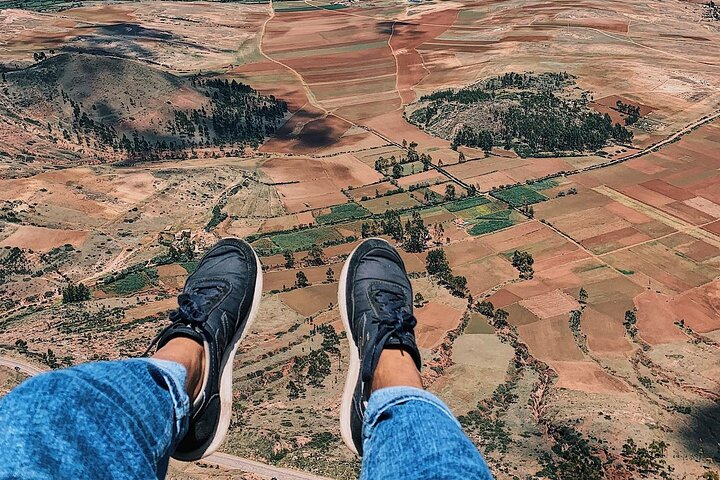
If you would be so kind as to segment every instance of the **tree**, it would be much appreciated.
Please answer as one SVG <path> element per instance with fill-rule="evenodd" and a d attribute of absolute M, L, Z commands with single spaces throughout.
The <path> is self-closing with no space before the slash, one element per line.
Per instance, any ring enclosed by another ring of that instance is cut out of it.
<path fill-rule="evenodd" d="M 495 311 L 495 312 L 492 318 L 492 323 L 495 328 L 500 329 L 504 328 L 509 326 L 508 322 L 509 314 L 506 310 L 499 309 Z"/>
<path fill-rule="evenodd" d="M 285 267 L 288 268 L 293 268 L 295 264 L 295 260 L 293 252 L 290 250 L 284 250 L 283 254 L 285 261 Z"/>
<path fill-rule="evenodd" d="M 466 160 L 465 154 L 463 152 L 459 152 L 458 158 L 458 162 L 461 163 L 465 162 Z"/>
<path fill-rule="evenodd" d="M 402 176 L 403 170 L 402 166 L 399 164 L 394 164 L 392 168 L 392 177 L 396 179 L 400 178 Z"/>
<path fill-rule="evenodd" d="M 572 310 L 569 315 L 569 324 L 571 331 L 575 332 L 579 332 L 580 326 L 581 317 L 582 313 L 578 310 Z"/>
<path fill-rule="evenodd" d="M 66 287 L 62 290 L 62 302 L 66 304 L 70 303 L 80 302 L 91 299 L 91 293 L 88 287 L 83 284 L 71 284 Z"/>
<path fill-rule="evenodd" d="M 444 250 L 440 249 L 436 249 L 428 252 L 426 260 L 426 270 L 430 275 L 442 280 L 448 278 L 451 274 L 451 269 Z"/>
<path fill-rule="evenodd" d="M 492 317 L 494 312 L 494 306 L 491 302 L 487 301 L 482 301 L 477 304 L 475 308 L 477 312 L 487 317 Z"/>
<path fill-rule="evenodd" d="M 582 286 L 579 292 L 579 300 L 578 300 L 580 304 L 584 305 L 587 303 L 588 297 L 588 293 Z"/>
<path fill-rule="evenodd" d="M 445 190 L 445 199 L 448 200 L 454 200 L 456 197 L 456 191 L 454 185 L 450 184 L 447 184 Z"/>
<path fill-rule="evenodd" d="M 298 398 L 305 393 L 306 389 L 302 384 L 298 384 L 291 380 L 290 380 L 286 387 L 288 391 L 288 399 L 293 400 Z"/>
<path fill-rule="evenodd" d="M 419 308 L 423 306 L 425 301 L 423 295 L 419 292 L 417 292 L 414 297 L 414 304 L 415 308 Z"/>
<path fill-rule="evenodd" d="M 422 252 L 425 248 L 426 240 L 429 234 L 427 227 L 425 225 L 419 212 L 417 210 L 413 211 L 411 219 L 407 222 L 405 230 L 406 235 L 403 247 L 409 252 Z"/>
<path fill-rule="evenodd" d="M 384 234 L 391 236 L 396 241 L 402 241 L 404 235 L 404 231 L 399 213 L 394 210 L 387 210 L 381 223 L 381 227 Z"/>
<path fill-rule="evenodd" d="M 24 354 L 28 353 L 28 346 L 27 342 L 21 339 L 17 339 L 15 343 L 15 347 L 16 347 L 19 353 Z"/>
<path fill-rule="evenodd" d="M 328 283 L 330 283 L 334 282 L 334 272 L 332 268 L 328 268 L 326 272 L 326 279 Z"/>
<path fill-rule="evenodd" d="M 519 272 L 519 278 L 524 279 L 529 279 L 533 278 L 534 272 L 532 265 L 534 264 L 534 260 L 531 254 L 525 251 L 521 251 L 515 250 L 511 258 L 512 264 Z"/>
<path fill-rule="evenodd" d="M 324 253 L 321 246 L 317 244 L 313 244 L 308 253 L 306 260 L 308 264 L 317 266 L 324 264 L 323 255 Z"/>
<path fill-rule="evenodd" d="M 455 275 L 451 275 L 448 280 L 448 287 L 453 295 L 460 297 L 464 296 L 467 290 L 467 281 L 466 277 L 462 276 Z"/>
<path fill-rule="evenodd" d="M 308 280 L 304 272 L 299 270 L 296 274 L 296 281 L 295 285 L 298 289 L 299 288 L 307 287 L 309 284 Z"/>
<path fill-rule="evenodd" d="M 636 336 L 638 331 L 636 326 L 637 322 L 637 317 L 635 309 L 626 311 L 624 318 L 624 326 L 628 334 L 632 339 Z"/>

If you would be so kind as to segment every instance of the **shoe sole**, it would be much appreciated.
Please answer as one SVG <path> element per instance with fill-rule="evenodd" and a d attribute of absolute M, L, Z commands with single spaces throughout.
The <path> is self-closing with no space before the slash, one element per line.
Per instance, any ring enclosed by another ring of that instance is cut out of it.
<path fill-rule="evenodd" d="M 232 349 L 226 352 L 222 360 L 221 367 L 220 386 L 219 390 L 221 403 L 220 410 L 220 417 L 211 442 L 207 448 L 172 457 L 184 461 L 196 461 L 213 454 L 221 445 L 225 439 L 231 421 L 233 398 L 232 386 L 234 358 L 239 345 L 249 331 L 256 318 L 262 295 L 263 285 L 263 277 L 262 268 L 259 258 L 253 248 L 241 239 L 229 237 L 221 239 L 237 241 L 244 243 L 250 248 L 256 260 L 257 270 L 252 306 L 245 322 L 245 327 L 233 337 Z"/>
<path fill-rule="evenodd" d="M 351 333 L 349 318 L 347 308 L 347 280 L 350 262 L 357 250 L 365 242 L 361 242 L 351 253 L 346 260 L 341 273 L 338 290 L 338 303 L 341 317 L 350 346 L 350 362 L 342 399 L 340 414 L 341 437 L 346 445 L 353 453 L 358 454 L 353 438 L 351 426 L 351 418 L 353 397 L 359 376 L 360 370 L 359 351 Z M 389 244 L 386 240 L 379 238 L 369 238 L 365 241 L 373 239 L 382 241 Z"/>

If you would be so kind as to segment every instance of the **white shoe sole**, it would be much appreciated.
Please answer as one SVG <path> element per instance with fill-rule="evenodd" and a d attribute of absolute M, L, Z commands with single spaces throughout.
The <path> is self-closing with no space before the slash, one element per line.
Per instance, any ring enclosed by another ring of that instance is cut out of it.
<path fill-rule="evenodd" d="M 257 272 L 252 306 L 245 323 L 245 327 L 232 339 L 233 347 L 224 354 L 221 364 L 220 388 L 219 390 L 221 403 L 220 410 L 220 417 L 211 443 L 204 451 L 198 450 L 182 455 L 172 456 L 178 460 L 194 461 L 208 456 L 215 452 L 225 440 L 232 416 L 233 393 L 232 391 L 234 358 L 239 345 L 249 331 L 257 316 L 263 289 L 263 279 L 262 266 L 256 252 L 251 248 L 257 264 Z"/>
<path fill-rule="evenodd" d="M 347 279 L 350 262 L 357 250 L 364 242 L 361 242 L 351 253 L 346 260 L 341 273 L 338 290 L 338 303 L 341 317 L 346 333 L 350 348 L 350 362 L 341 404 L 340 417 L 341 436 L 345 444 L 353 453 L 358 454 L 353 438 L 351 426 L 351 418 L 353 397 L 360 371 L 359 351 L 351 333 L 349 318 L 347 310 L 347 300 L 346 295 Z M 387 243 L 386 240 L 379 238 L 373 238 Z"/>

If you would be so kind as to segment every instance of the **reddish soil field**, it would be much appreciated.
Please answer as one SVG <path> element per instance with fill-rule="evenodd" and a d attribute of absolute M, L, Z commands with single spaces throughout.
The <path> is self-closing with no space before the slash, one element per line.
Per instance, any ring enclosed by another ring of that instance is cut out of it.
<path fill-rule="evenodd" d="M 470 292 L 474 297 L 478 297 L 490 289 L 507 279 L 512 278 L 516 275 L 516 271 L 512 266 L 505 258 L 495 255 L 491 255 L 480 259 L 476 261 L 453 267 L 453 274 L 465 276 L 468 280 L 468 288 Z"/>
<path fill-rule="evenodd" d="M 684 203 L 690 207 L 714 218 L 720 218 L 720 205 L 701 197 L 695 197 L 685 201 Z"/>
<path fill-rule="evenodd" d="M 259 149 L 264 152 L 270 152 L 304 154 L 312 154 L 331 146 L 335 147 L 342 143 L 341 139 L 352 125 L 346 121 L 334 115 L 319 117 L 312 109 L 308 111 L 302 110 L 297 113 L 269 140 Z M 361 141 L 360 137 L 351 141 Z M 299 125 L 303 125 L 298 132 Z M 368 133 L 362 136 L 367 137 Z"/>
<path fill-rule="evenodd" d="M 568 313 L 572 310 L 578 309 L 579 305 L 576 300 L 563 292 L 556 290 L 545 294 L 522 300 L 518 303 L 541 319 L 559 316 Z"/>
<path fill-rule="evenodd" d="M 328 308 L 329 304 L 337 305 L 337 283 L 325 284 L 314 285 L 304 288 L 280 294 L 279 295 L 283 302 L 301 315 L 308 316 L 318 312 L 323 309 Z"/>
<path fill-rule="evenodd" d="M 638 328 L 641 337 L 647 342 L 653 345 L 686 341 L 689 338 L 673 323 L 679 318 L 676 318 L 670 303 L 671 298 L 667 296 L 653 292 L 645 292 L 635 297 L 634 301 L 637 308 Z"/>
<path fill-rule="evenodd" d="M 594 363 L 590 362 L 575 362 L 553 361 L 549 363 L 559 376 L 556 386 L 562 388 L 590 393 L 601 394 L 610 394 L 627 393 L 631 392 L 631 388 L 621 380 L 611 376 Z"/>
<path fill-rule="evenodd" d="M 502 308 L 514 303 L 518 302 L 521 298 L 505 289 L 501 289 L 490 296 L 486 300 L 492 303 L 495 308 Z"/>
<path fill-rule="evenodd" d="M 581 322 L 583 332 L 587 337 L 588 347 L 593 353 L 605 356 L 623 356 L 633 351 L 633 347 L 627 340 L 625 334 L 625 330 L 621 319 L 617 319 L 602 313 L 590 307 L 586 307 L 583 311 Z"/>
<path fill-rule="evenodd" d="M 288 157 L 290 158 L 272 158 L 263 164 L 262 169 L 272 180 L 279 183 L 288 182 L 295 182 L 277 186 L 278 192 L 287 210 L 292 213 L 312 208 L 320 208 L 347 202 L 347 198 L 339 190 L 352 186 L 359 186 L 375 182 L 383 178 L 380 174 L 351 155 L 344 154 L 327 158 L 315 159 Z"/>
<path fill-rule="evenodd" d="M 456 327 L 462 316 L 462 312 L 447 305 L 433 302 L 429 302 L 420 308 L 414 310 L 414 313 L 418 320 L 418 324 L 415 329 L 418 345 L 422 348 L 431 349 L 438 345 L 442 340 L 446 332 Z"/>
<path fill-rule="evenodd" d="M 62 230 L 25 225 L 21 225 L 11 235 L 0 242 L 0 247 L 11 246 L 39 251 L 46 251 L 56 247 L 60 247 L 66 244 L 70 244 L 76 247 L 80 247 L 89 236 L 89 232 L 85 231 L 66 230 Z"/>
<path fill-rule="evenodd" d="M 578 349 L 568 325 L 568 319 L 566 315 L 550 319 L 547 319 L 524 325 L 519 325 L 517 328 L 521 338 L 528 346 L 530 350 L 536 357 L 545 362 L 552 361 L 582 361 L 583 357 L 582 352 Z"/>
<path fill-rule="evenodd" d="M 646 188 L 662 194 L 673 199 L 681 201 L 688 200 L 696 196 L 688 191 L 670 184 L 664 180 L 654 179 L 649 181 L 641 183 L 640 185 Z"/>
<path fill-rule="evenodd" d="M 697 289 L 692 290 L 682 295 L 676 296 L 671 302 L 676 319 L 683 319 L 685 324 L 697 332 L 702 333 L 707 333 L 720 329 L 720 280 L 715 280 Z"/>
<path fill-rule="evenodd" d="M 416 49 L 426 42 L 432 40 L 441 35 L 456 21 L 458 10 L 447 9 L 425 15 L 410 23 L 396 22 L 391 26 L 391 36 L 389 40 L 389 44 L 394 53 L 397 65 L 397 87 L 403 104 L 407 104 L 415 100 L 414 86 L 422 81 L 428 74 L 422 55 Z"/>
<path fill-rule="evenodd" d="M 645 116 L 652 112 L 656 110 L 656 108 L 616 95 L 611 95 L 595 100 L 595 103 L 613 109 L 617 108 L 617 102 L 622 101 L 623 103 L 631 105 L 635 107 L 640 107 L 640 115 Z M 625 25 L 625 32 L 627 32 L 627 25 Z"/>
<path fill-rule="evenodd" d="M 338 263 L 334 264 L 314 267 L 305 267 L 279 271 L 265 272 L 263 285 L 264 291 L 280 290 L 284 287 L 289 288 L 295 285 L 296 279 L 296 275 L 298 271 L 303 271 L 311 284 L 320 283 L 326 281 L 326 272 L 328 268 L 332 268 L 336 272 L 336 279 L 342 268 L 342 264 Z M 304 258 L 305 254 L 295 254 L 296 258 L 300 259 Z"/>

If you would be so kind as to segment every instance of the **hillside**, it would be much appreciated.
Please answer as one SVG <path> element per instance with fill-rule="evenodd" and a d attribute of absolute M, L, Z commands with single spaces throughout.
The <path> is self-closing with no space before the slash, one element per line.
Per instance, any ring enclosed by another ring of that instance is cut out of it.
<path fill-rule="evenodd" d="M 580 89 L 575 83 L 575 77 L 566 73 L 520 74 L 511 72 L 501 76 L 489 78 L 464 88 L 443 90 L 421 97 L 418 103 L 410 107 L 407 119 L 432 134 L 451 141 L 453 148 L 463 145 L 488 151 L 494 146 L 501 146 L 507 150 L 513 149 L 521 156 L 538 155 L 552 153 L 596 151 L 611 142 L 626 143 L 634 136 L 624 126 L 613 122 L 609 115 L 592 111 L 588 105 L 591 94 Z"/>
<path fill-rule="evenodd" d="M 247 145 L 257 146 L 283 122 L 287 108 L 284 102 L 260 95 L 253 89 L 241 83 L 195 77 L 182 78 L 133 61 L 114 57 L 66 53 L 53 56 L 29 68 L 3 73 L 0 101 L 0 115 L 12 120 L 17 130 L 35 131 L 37 135 L 56 144 L 100 158 L 152 158 L 197 147 L 226 146 L 237 148 Z"/>

